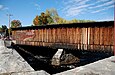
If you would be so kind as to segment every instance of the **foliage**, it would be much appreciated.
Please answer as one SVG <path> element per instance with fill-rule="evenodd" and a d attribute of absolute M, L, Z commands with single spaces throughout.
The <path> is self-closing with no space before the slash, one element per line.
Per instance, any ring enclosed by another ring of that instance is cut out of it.
<path fill-rule="evenodd" d="M 2 25 L 2 27 L 0 27 L 0 31 L 6 35 L 4 36 L 8 36 L 8 29 L 6 25 Z"/>
<path fill-rule="evenodd" d="M 37 15 L 33 21 L 33 24 L 36 25 L 34 26 L 41 25 L 39 18 L 40 20 L 40 16 Z"/>
<path fill-rule="evenodd" d="M 47 16 L 51 16 L 51 14 L 49 10 L 47 8 L 45 13 L 46 15 Z"/>
<path fill-rule="evenodd" d="M 0 27 L 0 32 L 2 32 L 2 27 Z"/>
<path fill-rule="evenodd" d="M 8 29 L 6 25 L 2 25 L 2 32 L 6 32 L 7 28 Z"/>
<path fill-rule="evenodd" d="M 51 8 L 50 10 L 49 8 L 50 15 L 53 16 L 59 16 L 57 10 L 55 8 Z"/>
<path fill-rule="evenodd" d="M 57 10 L 54 8 L 50 8 L 52 9 L 46 9 L 46 12 L 44 13 L 42 12 L 40 16 L 37 15 L 33 21 L 33 23 L 35 26 L 38 25 L 43 25 L 50 24 L 48 25 L 53 24 L 60 24 L 73 23 L 83 23 L 90 22 L 94 22 L 96 21 L 88 20 L 76 20 L 78 19 L 67 20 L 59 16 Z"/>
<path fill-rule="evenodd" d="M 37 15 L 33 21 L 33 24 L 36 26 L 40 25 L 47 24 L 47 19 L 42 12 L 40 16 Z"/>
<path fill-rule="evenodd" d="M 78 23 L 78 20 L 77 19 L 73 19 L 72 21 L 71 19 L 71 23 Z"/>
<path fill-rule="evenodd" d="M 15 20 L 11 21 L 11 28 L 15 28 L 20 27 L 22 26 L 20 21 L 18 20 Z"/>
<path fill-rule="evenodd" d="M 36 26 L 40 25 L 44 25 L 53 23 L 53 20 L 51 16 L 50 18 L 49 12 L 48 14 L 48 10 L 46 15 L 43 11 L 40 16 L 37 15 L 33 21 L 33 24 Z"/>
<path fill-rule="evenodd" d="M 78 23 L 83 23 L 92 22 L 96 22 L 92 20 L 78 20 Z"/>
<path fill-rule="evenodd" d="M 46 13 L 46 14 L 50 15 L 53 19 L 54 20 L 54 24 L 60 24 L 73 23 L 83 23 L 90 22 L 94 22 L 96 21 L 88 20 L 76 20 L 78 19 L 69 20 L 69 21 L 59 16 L 57 10 L 53 8 L 52 8 L 48 10 L 47 8 Z"/>
<path fill-rule="evenodd" d="M 46 15 L 50 16 L 52 19 L 52 23 L 58 23 L 58 19 L 60 18 L 58 15 L 57 10 L 53 8 L 49 9 L 46 10 Z M 50 24 L 51 24 L 51 23 L 50 22 Z"/>
<path fill-rule="evenodd" d="M 47 15 L 46 17 L 45 13 L 42 12 L 41 14 L 41 18 L 42 24 L 43 25 L 48 23 L 47 19 Z"/>
<path fill-rule="evenodd" d="M 50 24 L 54 23 L 53 19 L 49 16 L 47 16 L 47 20 L 48 24 Z"/>

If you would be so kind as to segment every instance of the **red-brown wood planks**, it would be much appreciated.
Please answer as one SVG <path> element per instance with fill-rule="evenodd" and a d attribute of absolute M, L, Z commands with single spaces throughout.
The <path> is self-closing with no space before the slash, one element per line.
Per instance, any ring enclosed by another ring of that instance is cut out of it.
<path fill-rule="evenodd" d="M 113 50 L 113 48 L 114 42 L 113 44 L 114 38 L 113 40 L 114 34 L 112 33 L 114 33 L 113 29 L 115 28 L 111 27 L 64 27 L 66 28 L 62 27 L 58 27 L 60 28 L 47 28 L 31 30 L 18 30 L 12 31 L 12 36 L 16 41 L 17 44 L 23 44 L 37 46 L 47 46 L 52 47 L 52 45 L 57 44 L 59 45 L 59 47 L 63 46 L 63 45 L 67 47 L 67 48 L 71 48 L 88 50 L 101 50 L 105 51 L 111 49 L 109 50 Z M 29 40 L 25 39 L 28 38 Z"/>

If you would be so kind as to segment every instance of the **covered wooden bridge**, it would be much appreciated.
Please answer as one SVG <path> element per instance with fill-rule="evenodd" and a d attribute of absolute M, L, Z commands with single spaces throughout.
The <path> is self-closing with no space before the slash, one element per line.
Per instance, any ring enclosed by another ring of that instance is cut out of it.
<path fill-rule="evenodd" d="M 113 51 L 114 41 L 114 21 L 106 21 L 104 22 L 100 22 L 84 23 L 65 24 L 51 25 L 36 26 L 22 27 L 16 28 L 12 28 L 12 38 L 16 40 L 16 44 L 27 45 L 37 46 L 41 46 L 53 48 L 57 48 L 70 49 L 80 50 L 97 51 Z"/>

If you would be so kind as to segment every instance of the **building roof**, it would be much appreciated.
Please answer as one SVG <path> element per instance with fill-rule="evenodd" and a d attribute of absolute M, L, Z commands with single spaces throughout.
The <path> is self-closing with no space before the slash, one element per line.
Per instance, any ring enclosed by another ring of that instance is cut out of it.
<path fill-rule="evenodd" d="M 114 21 L 104 21 L 102 22 L 94 22 L 82 23 L 78 23 L 64 24 L 58 24 L 48 25 L 34 26 L 21 27 L 17 28 L 12 28 L 12 30 L 25 30 L 38 29 L 51 28 L 70 28 L 75 27 L 73 28 L 79 27 L 83 28 L 84 27 L 107 27 L 111 26 L 114 27 Z"/>

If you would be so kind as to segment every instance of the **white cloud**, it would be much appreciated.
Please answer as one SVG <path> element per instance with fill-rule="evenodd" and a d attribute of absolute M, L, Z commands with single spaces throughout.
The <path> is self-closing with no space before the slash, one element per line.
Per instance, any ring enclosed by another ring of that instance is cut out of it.
<path fill-rule="evenodd" d="M 35 6 L 40 6 L 37 4 L 35 4 Z"/>
<path fill-rule="evenodd" d="M 34 5 L 38 11 L 39 10 L 41 9 L 39 5 L 38 4 L 34 4 Z"/>
<path fill-rule="evenodd" d="M 84 1 L 80 0 L 69 0 L 71 1 L 62 2 L 64 3 L 66 7 L 64 8 L 65 10 L 72 7 L 77 7 L 83 5 L 87 2 L 91 0 L 82 0 Z"/>
<path fill-rule="evenodd" d="M 10 8 L 3 6 L 5 5 L 0 5 L 0 10 L 8 10 Z"/>
<path fill-rule="evenodd" d="M 109 5 L 111 5 L 115 2 L 111 1 L 109 2 L 103 3 L 103 4 L 92 7 L 89 8 L 93 9 L 91 8 L 97 8 Z"/>
<path fill-rule="evenodd" d="M 62 9 L 62 13 L 63 11 L 65 15 L 66 13 L 66 16 L 74 16 L 90 11 L 92 13 L 97 13 L 108 9 L 113 7 L 114 3 L 114 0 L 92 0 L 94 1 L 90 0 L 68 0 L 70 1 L 66 1 L 64 2 L 63 0 L 64 8 Z M 97 8 L 100 8 L 98 11 Z"/>
<path fill-rule="evenodd" d="M 69 12 L 66 12 L 66 16 L 75 16 L 79 14 L 83 11 L 83 9 L 81 10 L 71 10 L 70 8 L 71 12 L 67 11 Z"/>
<path fill-rule="evenodd" d="M 89 1 L 91 0 L 82 0 L 77 4 L 81 5 L 85 4 Z"/>
<path fill-rule="evenodd" d="M 64 9 L 61 10 L 65 13 L 64 14 L 66 14 L 66 16 L 75 16 L 82 13 L 82 12 L 87 9 L 83 9 L 89 6 L 91 5 L 86 4 L 84 4 L 90 0 L 83 0 L 85 1 L 77 0 L 73 0 L 71 1 L 67 2 L 69 3 L 66 2 L 66 4 L 71 3 L 69 4 L 71 5 L 67 5 Z M 71 4 L 72 2 L 73 1 L 74 2 L 72 6 Z M 67 12 L 65 12 L 65 11 L 66 11 Z"/>
<path fill-rule="evenodd" d="M 0 5 L 0 10 L 1 10 L 5 7 L 3 5 Z"/>
<path fill-rule="evenodd" d="M 87 2 L 91 0 L 70 0 L 65 2 L 64 0 L 63 3 L 67 5 L 73 3 L 78 4 L 76 5 L 81 5 L 86 3 Z"/>
<path fill-rule="evenodd" d="M 110 17 L 101 18 L 103 19 L 99 19 L 96 21 L 114 21 L 114 17 L 112 16 L 108 16 Z"/>
<path fill-rule="evenodd" d="M 82 5 L 82 6 L 70 8 L 64 13 L 68 15 L 65 16 L 75 16 L 79 14 L 82 14 L 83 12 L 83 11 L 87 10 L 83 8 L 90 6 L 88 5 Z"/>
<path fill-rule="evenodd" d="M 97 13 L 101 11 L 106 10 L 110 8 L 113 8 L 115 6 L 113 5 L 106 7 L 102 9 L 91 12 L 92 13 Z"/>
<path fill-rule="evenodd" d="M 73 3 L 77 3 L 82 0 L 73 0 L 65 1 L 63 0 L 63 4 L 67 5 L 72 3 L 75 2 Z"/>
<path fill-rule="evenodd" d="M 6 7 L 2 10 L 8 10 L 10 8 Z"/>

